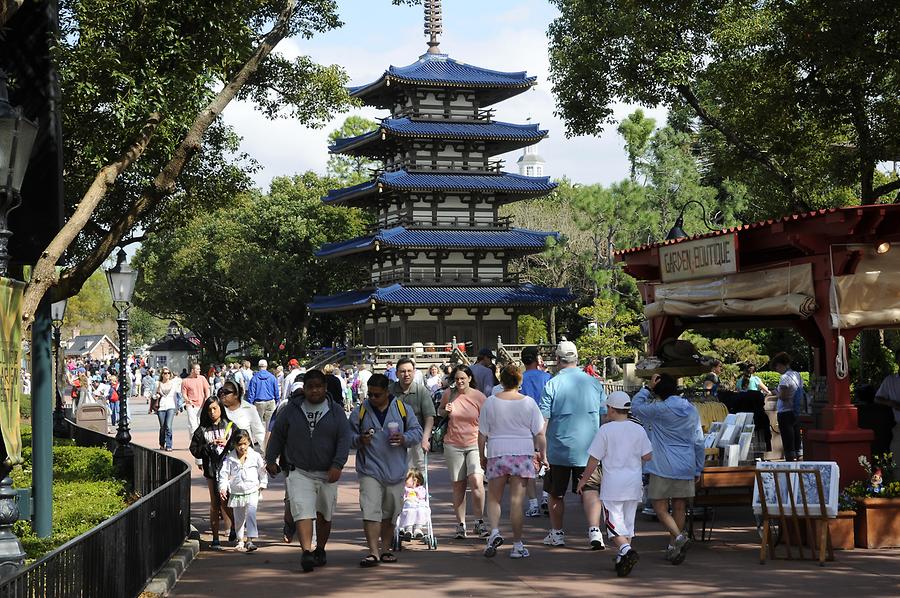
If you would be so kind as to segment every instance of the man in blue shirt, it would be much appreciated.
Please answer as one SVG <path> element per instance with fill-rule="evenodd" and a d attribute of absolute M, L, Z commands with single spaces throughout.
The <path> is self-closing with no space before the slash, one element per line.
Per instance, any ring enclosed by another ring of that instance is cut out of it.
<path fill-rule="evenodd" d="M 549 493 L 551 528 L 543 543 L 552 546 L 565 546 L 565 534 L 563 529 L 564 499 L 568 486 L 575 492 L 587 462 L 589 447 L 600 426 L 601 417 L 606 413 L 606 396 L 602 382 L 579 369 L 577 349 L 574 343 L 563 339 L 556 349 L 559 372 L 545 386 L 541 396 L 540 409 L 546 421 L 547 457 L 550 468 L 544 479 L 544 490 Z M 588 522 L 599 521 L 600 511 L 597 503 L 595 513 L 588 512 Z M 596 535 L 592 526 L 588 534 L 591 539 Z"/>
<path fill-rule="evenodd" d="M 539 351 L 537 346 L 530 346 L 523 349 L 521 355 L 522 362 L 525 367 L 520 392 L 525 395 L 533 398 L 539 405 L 545 384 L 553 377 L 548 373 L 539 369 Z M 527 478 L 526 483 L 526 493 L 529 503 L 525 513 L 526 517 L 540 517 L 542 508 L 549 509 L 549 496 L 545 491 L 540 507 L 538 502 L 535 482 L 535 478 Z"/>

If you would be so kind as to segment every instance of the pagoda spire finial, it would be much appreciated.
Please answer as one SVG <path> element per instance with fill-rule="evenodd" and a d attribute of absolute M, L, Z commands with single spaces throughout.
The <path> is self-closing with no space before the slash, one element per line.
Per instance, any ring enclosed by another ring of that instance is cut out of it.
<path fill-rule="evenodd" d="M 424 0 L 423 4 L 425 12 L 425 32 L 430 38 L 427 43 L 429 47 L 427 53 L 432 54 L 441 54 L 438 37 L 443 33 L 442 24 L 442 13 L 441 0 Z"/>

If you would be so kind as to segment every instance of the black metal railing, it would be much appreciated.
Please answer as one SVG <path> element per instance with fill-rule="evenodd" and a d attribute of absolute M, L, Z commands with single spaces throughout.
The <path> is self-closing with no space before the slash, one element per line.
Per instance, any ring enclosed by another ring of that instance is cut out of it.
<path fill-rule="evenodd" d="M 44 556 L 0 584 L 0 598 L 125 598 L 138 596 L 149 581 L 182 545 L 188 536 L 190 523 L 190 466 L 180 460 L 132 443 L 135 458 L 133 488 L 139 498 L 124 510 Z M 78 445 L 110 447 L 111 437 L 72 425 Z"/>

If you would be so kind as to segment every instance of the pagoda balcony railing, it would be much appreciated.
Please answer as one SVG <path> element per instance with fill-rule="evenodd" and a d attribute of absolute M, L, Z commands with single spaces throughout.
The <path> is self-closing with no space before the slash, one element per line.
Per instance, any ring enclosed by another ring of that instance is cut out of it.
<path fill-rule="evenodd" d="M 434 268 L 410 269 L 408 273 L 402 272 L 393 272 L 375 276 L 373 282 L 378 285 L 399 283 L 423 286 L 459 286 L 504 285 L 519 286 L 524 280 L 520 273 L 516 272 L 503 275 L 479 276 L 473 274 L 471 269 L 456 269 L 443 267 L 440 274 L 436 276 Z"/>
<path fill-rule="evenodd" d="M 403 159 L 389 162 L 382 168 L 370 169 L 373 177 L 377 177 L 381 174 L 404 169 L 410 172 L 423 172 L 430 173 L 441 172 L 450 173 L 495 174 L 501 173 L 505 165 L 505 160 L 491 160 L 486 163 L 482 161 L 476 162 L 465 162 L 451 159 L 426 162 L 422 160 Z"/>
<path fill-rule="evenodd" d="M 451 109 L 438 113 L 434 111 L 424 111 L 420 108 L 416 107 L 404 107 L 392 115 L 392 118 L 409 118 L 414 120 L 444 122 L 449 121 L 458 122 L 488 123 L 492 122 L 495 112 L 494 108 L 486 109 L 480 109 L 474 112 L 458 112 Z"/>
<path fill-rule="evenodd" d="M 445 216 L 433 218 L 412 218 L 407 216 L 382 220 L 368 226 L 368 234 L 374 234 L 381 230 L 401 226 L 413 228 L 436 229 L 459 229 L 496 230 L 508 230 L 514 222 L 510 216 L 502 216 L 493 218 L 489 220 L 476 217 L 474 219 L 469 216 Z"/>

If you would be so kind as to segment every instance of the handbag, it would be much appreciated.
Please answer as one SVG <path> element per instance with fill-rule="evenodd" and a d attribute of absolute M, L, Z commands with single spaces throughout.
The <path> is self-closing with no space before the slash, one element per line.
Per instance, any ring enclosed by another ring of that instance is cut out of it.
<path fill-rule="evenodd" d="M 176 411 L 182 411 L 185 406 L 185 402 L 183 396 L 181 392 L 176 392 L 175 397 Z"/>

